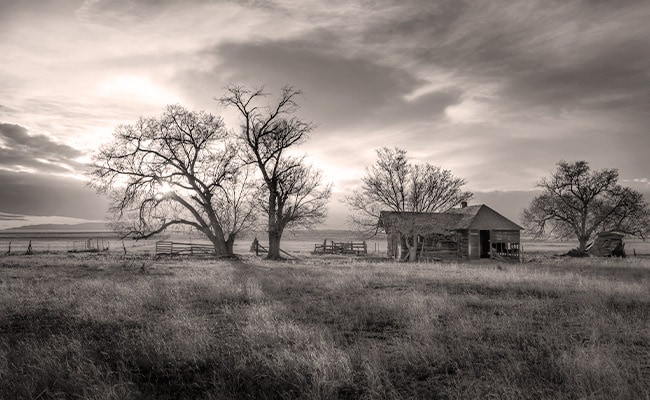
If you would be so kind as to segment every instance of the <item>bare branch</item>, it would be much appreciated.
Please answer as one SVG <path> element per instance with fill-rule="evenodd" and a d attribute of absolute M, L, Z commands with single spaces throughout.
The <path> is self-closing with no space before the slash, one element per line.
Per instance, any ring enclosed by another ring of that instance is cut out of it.
<path fill-rule="evenodd" d="M 614 169 L 606 169 L 599 171 L 592 171 L 586 161 L 579 161 L 571 164 L 561 160 L 557 165 L 557 169 L 549 179 L 544 179 L 537 185 L 544 190 L 543 194 L 535 198 L 522 214 L 522 218 L 526 227 L 537 235 L 551 233 L 564 238 L 575 237 L 579 240 L 579 250 L 584 251 L 587 243 L 600 231 L 613 230 L 644 237 L 650 224 L 648 205 L 644 202 L 642 194 L 631 189 L 621 187 L 618 183 L 618 171 Z"/>
<path fill-rule="evenodd" d="M 214 245 L 216 251 L 221 254 L 232 254 L 232 243 L 226 243 L 247 226 L 241 224 L 229 225 L 223 210 L 238 212 L 219 193 L 230 190 L 245 166 L 238 162 L 239 152 L 220 118 L 201 111 L 189 111 L 178 105 L 167 106 L 160 118 L 140 118 L 135 124 L 117 127 L 113 141 L 101 148 L 94 158 L 94 167 L 90 174 L 92 179 L 91 184 L 98 192 L 109 195 L 116 225 L 121 226 L 134 237 L 149 238 L 175 225 L 189 226 L 203 233 Z M 243 195 L 237 203 L 237 207 L 247 208 L 247 200 L 251 205 L 254 200 Z"/>
<path fill-rule="evenodd" d="M 460 190 L 465 184 L 464 180 L 453 176 L 452 172 L 429 164 L 419 165 L 413 165 L 409 163 L 405 150 L 397 148 L 393 149 L 383 148 L 377 150 L 377 159 L 376 164 L 366 169 L 366 173 L 362 179 L 361 190 L 354 191 L 352 195 L 346 197 L 345 201 L 352 212 L 348 219 L 351 225 L 357 229 L 369 233 L 378 231 L 377 223 L 379 219 L 381 211 L 440 212 L 445 211 L 471 198 L 473 194 Z"/>
<path fill-rule="evenodd" d="M 261 89 L 249 89 L 239 86 L 229 86 L 224 95 L 219 100 L 222 105 L 237 108 L 242 119 L 240 139 L 247 149 L 247 162 L 256 165 L 262 177 L 265 189 L 265 200 L 260 206 L 268 216 L 269 248 L 269 258 L 280 258 L 279 246 L 283 230 L 289 226 L 309 226 L 322 221 L 325 216 L 325 207 L 331 192 L 329 187 L 321 188 L 321 174 L 304 165 L 304 159 L 286 156 L 287 151 L 303 143 L 313 129 L 314 125 L 292 115 L 300 108 L 296 100 L 302 96 L 302 92 L 289 86 L 283 88 L 278 100 L 272 104 L 260 105 L 259 101 L 268 95 Z"/>

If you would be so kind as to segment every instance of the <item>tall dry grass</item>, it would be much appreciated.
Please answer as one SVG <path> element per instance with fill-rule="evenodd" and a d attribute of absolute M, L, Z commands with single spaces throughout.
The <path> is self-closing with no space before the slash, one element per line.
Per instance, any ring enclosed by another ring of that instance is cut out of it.
<path fill-rule="evenodd" d="M 522 264 L 480 263 L 406 264 L 311 260 L 281 264 L 252 259 L 241 261 L 122 259 L 116 257 L 50 255 L 0 258 L 0 398 L 78 398 L 101 399 L 194 398 L 213 399 L 274 399 L 529 398 L 554 398 L 650 399 L 650 261 L 641 259 L 547 259 L 542 262 Z"/>

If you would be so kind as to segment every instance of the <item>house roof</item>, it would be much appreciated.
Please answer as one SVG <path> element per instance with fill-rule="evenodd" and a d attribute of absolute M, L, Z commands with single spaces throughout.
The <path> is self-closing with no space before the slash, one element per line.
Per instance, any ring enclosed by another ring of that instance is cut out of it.
<path fill-rule="evenodd" d="M 461 208 L 454 208 L 442 213 L 426 213 L 382 211 L 380 214 L 379 226 L 386 228 L 397 228 L 401 231 L 436 233 L 444 233 L 457 230 L 474 229 L 520 230 L 524 229 L 497 212 L 485 205 L 474 205 Z"/>
<path fill-rule="evenodd" d="M 396 228 L 403 232 L 417 232 L 440 233 L 448 233 L 456 230 L 463 216 L 459 215 L 440 213 L 397 212 L 385 211 L 380 212 L 379 226 L 386 228 Z"/>

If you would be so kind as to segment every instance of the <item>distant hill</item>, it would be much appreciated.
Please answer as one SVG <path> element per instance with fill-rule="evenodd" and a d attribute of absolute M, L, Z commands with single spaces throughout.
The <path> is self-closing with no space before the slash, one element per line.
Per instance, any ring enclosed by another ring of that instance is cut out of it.
<path fill-rule="evenodd" d="M 4 232 L 8 233 L 13 232 L 98 232 L 111 231 L 111 228 L 106 223 L 96 222 L 88 222 L 90 223 L 70 224 L 38 224 L 0 230 L 0 232 Z"/>
<path fill-rule="evenodd" d="M 114 236 L 112 229 L 106 223 L 94 223 L 71 224 L 37 224 L 0 230 L 0 234 L 4 236 L 8 235 L 17 234 L 33 233 L 42 234 L 59 233 L 67 236 L 71 234 L 80 233 L 106 233 Z M 324 240 L 345 241 L 357 241 L 369 238 L 355 231 L 340 229 L 325 229 L 303 230 L 295 229 L 297 230 L 286 230 L 283 235 L 283 240 L 296 240 L 311 241 L 315 243 L 320 243 Z M 239 236 L 238 240 L 252 240 L 255 236 L 263 242 L 268 241 L 268 234 L 264 231 L 260 230 L 246 233 Z M 166 234 L 169 236 L 177 239 L 180 237 L 185 237 L 189 234 L 171 231 Z M 385 234 L 381 233 L 373 239 L 381 238 L 385 238 Z M 189 236 L 198 237 L 197 232 Z"/>

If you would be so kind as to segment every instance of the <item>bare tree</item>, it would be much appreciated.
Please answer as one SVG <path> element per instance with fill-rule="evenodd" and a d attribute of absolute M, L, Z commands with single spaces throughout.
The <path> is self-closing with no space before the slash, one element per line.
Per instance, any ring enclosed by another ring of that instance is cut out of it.
<path fill-rule="evenodd" d="M 362 180 L 361 189 L 355 191 L 345 200 L 352 212 L 349 219 L 353 226 L 361 230 L 370 231 L 377 231 L 377 224 L 381 211 L 410 212 L 443 212 L 459 204 L 472 198 L 472 193 L 460 190 L 467 183 L 463 179 L 456 177 L 449 171 L 427 163 L 423 165 L 414 165 L 409 163 L 406 150 L 397 148 L 393 149 L 384 148 L 377 150 L 377 162 L 367 170 Z"/>
<path fill-rule="evenodd" d="M 323 186 L 321 174 L 306 164 L 304 158 L 288 155 L 289 150 L 303 143 L 313 128 L 313 124 L 292 115 L 300 108 L 296 100 L 303 93 L 290 87 L 283 88 L 279 100 L 272 105 L 260 105 L 260 101 L 269 95 L 261 88 L 252 90 L 241 86 L 228 86 L 226 94 L 220 98 L 220 104 L 236 108 L 242 117 L 241 138 L 247 150 L 248 162 L 257 166 L 265 185 L 267 195 L 262 207 L 268 217 L 269 259 L 281 259 L 280 250 L 281 238 L 285 228 L 293 226 L 308 226 L 321 222 L 326 215 L 326 205 L 331 193 L 331 186 Z"/>
<path fill-rule="evenodd" d="M 534 198 L 529 205 L 522 213 L 522 219 L 526 227 L 538 235 L 549 233 L 563 238 L 574 237 L 579 241 L 578 251 L 584 254 L 588 241 L 599 232 L 613 230 L 644 237 L 649 227 L 650 213 L 641 193 L 618 184 L 618 171 L 614 169 L 605 169 L 593 172 L 586 161 L 571 163 L 560 161 L 557 165 L 557 170 L 548 178 L 542 179 L 537 186 L 544 190 L 542 194 Z"/>
<path fill-rule="evenodd" d="M 212 242 L 215 252 L 220 255 L 229 256 L 233 255 L 233 243 L 239 233 L 251 227 L 255 219 L 252 175 L 238 158 L 239 152 L 235 143 L 229 135 L 221 118 L 204 112 L 189 111 L 178 105 L 167 106 L 160 118 L 140 118 L 135 124 L 120 126 L 115 130 L 113 141 L 102 147 L 94 157 L 94 166 L 90 173 L 91 185 L 99 192 L 110 196 L 110 210 L 114 217 L 114 225 L 123 235 L 139 239 L 149 238 L 171 227 L 183 227 L 196 229 Z"/>

